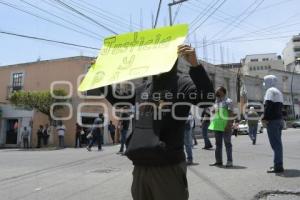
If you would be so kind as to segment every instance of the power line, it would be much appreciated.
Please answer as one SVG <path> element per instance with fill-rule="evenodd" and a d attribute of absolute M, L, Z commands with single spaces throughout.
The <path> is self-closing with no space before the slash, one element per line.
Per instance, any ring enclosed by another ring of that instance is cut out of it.
<path fill-rule="evenodd" d="M 257 9 L 265 0 L 256 0 L 245 9 L 236 19 L 232 20 L 230 24 L 228 24 L 218 32 L 211 37 L 210 40 L 211 40 L 217 36 L 221 34 L 227 35 L 227 34 L 231 33 L 234 29 L 234 27 L 230 29 L 228 28 L 232 27 L 233 24 L 236 24 L 238 26 L 250 16 L 254 13 Z M 257 4 L 253 10 L 248 13 L 248 11 L 256 4 Z M 246 16 L 241 19 L 240 19 L 244 14 L 248 14 Z M 224 32 L 225 30 L 229 30 L 228 29 L 230 30 L 225 33 Z M 256 3 L 259 2 L 258 4 Z"/>
<path fill-rule="evenodd" d="M 215 3 L 215 0 L 214 0 L 212 1 L 211 2 L 211 3 L 207 5 L 207 7 L 201 12 L 200 13 L 198 16 L 196 16 L 192 22 L 191 20 L 191 27 L 195 25 L 196 25 L 197 21 L 200 21 L 212 8 L 216 5 L 217 5 L 218 2 L 220 2 L 220 0 L 217 0 Z"/>
<path fill-rule="evenodd" d="M 214 12 L 212 12 L 206 17 L 204 21 L 197 26 L 193 31 L 191 31 L 189 35 L 190 35 L 196 31 L 198 30 L 196 29 L 199 29 L 212 15 L 221 7 L 222 7 L 227 0 L 224 0 L 220 3 L 222 4 L 220 4 L 215 8 L 216 9 L 212 11 Z"/>
<path fill-rule="evenodd" d="M 1 34 L 3 34 L 19 37 L 30 39 L 44 41 L 48 42 L 61 44 L 65 45 L 78 47 L 83 48 L 91 49 L 95 50 L 99 50 L 99 48 L 93 47 L 82 45 L 80 45 L 72 43 L 60 41 L 48 39 L 34 36 L 19 34 L 11 32 L 4 31 L 0 31 Z"/>
<path fill-rule="evenodd" d="M 84 18 L 88 19 L 93 22 L 99 26 L 112 33 L 116 35 L 117 35 L 117 33 L 111 29 L 95 20 L 92 18 L 79 11 L 71 6 L 65 3 L 60 0 L 53 0 L 56 1 L 58 3 L 62 6 L 76 13 L 81 16 L 86 17 Z"/>
<path fill-rule="evenodd" d="M 226 23 L 228 23 L 228 19 L 229 20 L 237 17 L 235 16 L 234 16 L 225 12 L 221 10 L 217 11 L 221 14 L 222 14 L 222 16 L 220 15 L 215 16 L 217 17 L 212 17 L 218 20 L 219 21 Z M 199 9 L 198 11 L 197 8 L 203 9 L 203 7 L 201 7 L 198 5 L 191 2 L 188 4 L 191 4 L 190 6 L 188 5 L 189 9 L 190 9 L 198 13 L 199 13 Z M 256 26 L 256 25 L 249 23 L 245 23 L 246 26 L 247 24 L 247 26 L 252 28 L 255 27 L 259 29 L 261 29 L 261 28 Z M 233 26 L 242 30 L 244 30 L 243 28 L 234 24 L 233 25 Z M 195 0 L 198 2 L 202 4 L 204 3 L 198 0 Z M 217 23 L 212 23 L 209 25 L 213 25 Z M 269 31 L 265 31 L 269 33 L 271 32 Z M 226 18 L 223 17 L 225 16 Z M 208 5 L 207 3 L 206 5 Z M 248 29 L 247 31 L 249 31 Z"/>
<path fill-rule="evenodd" d="M 64 18 L 50 12 L 46 10 L 32 4 L 24 0 L 19 0 L 26 4 L 30 6 L 35 8 L 36 9 L 48 14 L 57 18 L 63 21 L 73 25 L 81 29 L 94 34 L 96 37 L 93 38 L 98 39 L 100 38 L 96 38 L 100 36 L 100 37 L 104 38 L 104 36 L 100 35 L 99 34 L 85 28 L 79 25 L 74 23 L 71 21 L 64 19 Z"/>
<path fill-rule="evenodd" d="M 128 28 L 124 23 L 119 21 L 120 20 L 116 20 L 109 16 L 105 14 L 98 12 L 99 11 L 93 8 L 90 8 L 87 6 L 78 2 L 76 2 L 72 0 L 70 0 L 69 4 L 72 5 L 78 9 L 80 9 L 88 12 L 97 17 L 99 17 L 99 19 L 101 19 L 113 24 L 114 26 L 115 24 L 114 28 L 118 28 L 117 29 L 122 31 L 119 32 L 122 32 Z M 102 21 L 102 24 L 110 27 L 112 26 L 111 24 L 107 25 L 109 24 L 105 23 Z M 126 29 L 124 28 L 125 26 L 126 28 Z"/>
<path fill-rule="evenodd" d="M 7 6 L 19 11 L 30 15 L 40 19 L 56 25 L 58 26 L 65 27 L 63 28 L 68 29 L 81 34 L 85 36 L 87 36 L 95 39 L 95 36 L 91 35 L 88 34 L 77 30 L 71 27 L 65 25 L 58 22 L 53 21 L 49 19 L 43 17 L 35 14 L 31 12 L 24 10 L 15 6 L 15 5 L 4 2 L 1 2 L 0 0 L 0 4 Z M 99 39 L 98 37 L 97 40 Z"/>
<path fill-rule="evenodd" d="M 82 2 L 91 7 L 95 9 L 96 10 L 100 11 L 107 14 L 105 15 L 108 16 L 113 16 L 119 20 L 120 22 L 122 21 L 128 25 L 131 25 L 127 23 L 129 22 L 123 18 L 112 13 L 105 10 L 100 7 L 93 4 L 89 3 L 88 2 L 84 0 L 80 0 L 80 2 Z M 134 28 L 139 28 L 139 25 L 137 23 L 133 22 L 131 23 L 136 27 Z"/>

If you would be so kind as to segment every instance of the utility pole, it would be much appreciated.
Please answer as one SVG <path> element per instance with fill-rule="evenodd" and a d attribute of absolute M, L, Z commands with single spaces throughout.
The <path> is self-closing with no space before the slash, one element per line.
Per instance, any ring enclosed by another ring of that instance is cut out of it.
<path fill-rule="evenodd" d="M 174 25 L 173 24 L 172 13 L 172 6 L 182 3 L 187 1 L 189 0 L 176 0 L 178 1 L 174 0 L 173 1 L 173 2 L 168 4 L 169 8 L 169 14 L 170 26 Z"/>
<path fill-rule="evenodd" d="M 291 92 L 292 104 L 292 108 L 293 118 L 296 119 L 295 109 L 294 104 L 294 98 L 293 87 L 293 83 L 295 71 L 297 66 L 299 67 L 300 65 L 300 58 L 297 58 L 295 62 L 294 68 L 292 73 L 291 84 Z"/>

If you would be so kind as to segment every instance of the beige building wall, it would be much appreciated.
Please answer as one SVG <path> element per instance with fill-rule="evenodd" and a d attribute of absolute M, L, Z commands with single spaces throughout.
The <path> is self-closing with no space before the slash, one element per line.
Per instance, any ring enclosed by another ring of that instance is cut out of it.
<path fill-rule="evenodd" d="M 59 83 L 54 86 L 55 89 L 61 88 L 72 93 L 71 102 L 73 113 L 71 119 L 64 121 L 67 131 L 65 137 L 65 142 L 67 146 L 73 146 L 75 142 L 75 124 L 77 120 L 77 109 L 79 104 L 83 102 L 92 102 L 96 103 L 103 102 L 109 107 L 109 118 L 111 118 L 111 108 L 107 101 L 102 99 L 88 100 L 80 98 L 77 92 L 79 77 L 87 72 L 90 63 L 93 58 L 87 57 L 80 56 L 76 57 L 66 58 L 44 61 L 42 61 L 6 66 L 0 67 L 0 104 L 10 104 L 7 98 L 8 94 L 8 89 L 12 84 L 12 73 L 22 72 L 24 73 L 23 90 L 28 91 L 49 91 L 54 82 Z M 38 112 L 34 112 L 34 116 L 32 118 L 33 125 L 32 134 L 32 145 L 35 146 L 37 141 L 36 135 L 39 125 L 44 125 L 49 122 L 47 117 L 43 114 Z M 81 112 L 88 113 L 97 113 L 102 112 L 102 108 L 93 106 L 88 108 L 84 107 Z M 52 135 L 52 140 L 57 143 L 56 135 Z M 63 115 L 65 115 L 70 111 L 65 111 Z M 2 134 L 6 134 L 2 130 Z M 64 81 L 60 83 L 57 81 Z"/>

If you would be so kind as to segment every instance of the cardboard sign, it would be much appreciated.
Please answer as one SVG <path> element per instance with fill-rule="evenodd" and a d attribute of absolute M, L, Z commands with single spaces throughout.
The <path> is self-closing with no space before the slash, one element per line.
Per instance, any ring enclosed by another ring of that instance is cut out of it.
<path fill-rule="evenodd" d="M 79 91 L 84 91 L 101 87 L 125 81 L 166 72 L 171 70 L 177 58 L 177 47 L 183 43 L 188 32 L 188 24 L 183 24 L 174 26 L 148 30 L 140 32 L 136 32 L 119 35 L 113 37 L 105 38 L 103 46 L 95 64 L 90 69 L 79 87 Z"/>

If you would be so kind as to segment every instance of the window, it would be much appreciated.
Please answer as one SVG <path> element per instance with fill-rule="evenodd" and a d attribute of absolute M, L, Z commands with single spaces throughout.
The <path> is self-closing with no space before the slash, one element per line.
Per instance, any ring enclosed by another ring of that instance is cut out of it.
<path fill-rule="evenodd" d="M 268 61 L 270 59 L 268 58 L 263 58 L 262 61 Z"/>
<path fill-rule="evenodd" d="M 251 72 L 253 68 L 251 67 L 249 69 Z"/>
<path fill-rule="evenodd" d="M 300 52 L 300 47 L 295 47 L 294 50 L 296 52 Z"/>
<path fill-rule="evenodd" d="M 258 62 L 258 59 L 250 59 L 250 62 Z"/>
<path fill-rule="evenodd" d="M 263 66 L 261 66 L 261 70 L 263 70 Z"/>
<path fill-rule="evenodd" d="M 265 70 L 269 69 L 267 68 L 269 67 L 265 66 Z"/>
<path fill-rule="evenodd" d="M 271 69 L 271 66 L 269 64 L 268 68 Z"/>
<path fill-rule="evenodd" d="M 260 69 L 258 65 L 256 68 L 256 70 L 259 70 Z"/>
<path fill-rule="evenodd" d="M 13 73 L 12 76 L 12 90 L 14 91 L 18 91 L 22 89 L 23 87 L 23 82 L 24 74 L 23 72 L 19 72 L 17 73 Z"/>

